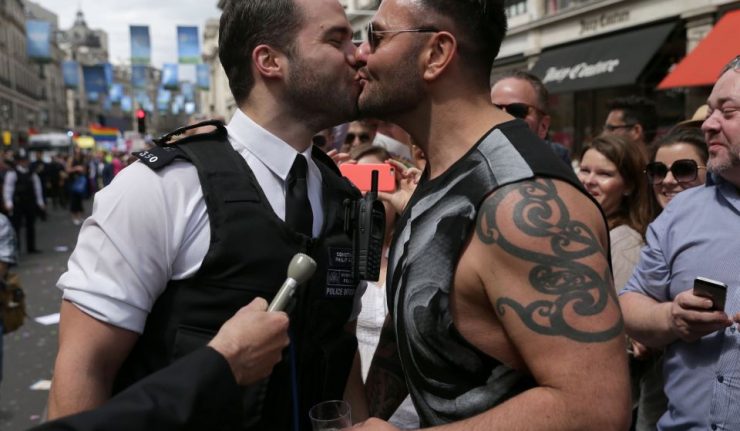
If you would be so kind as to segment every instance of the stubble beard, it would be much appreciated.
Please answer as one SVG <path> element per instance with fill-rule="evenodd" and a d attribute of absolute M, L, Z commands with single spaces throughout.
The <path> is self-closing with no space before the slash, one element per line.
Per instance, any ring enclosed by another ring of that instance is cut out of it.
<path fill-rule="evenodd" d="M 418 106 L 425 92 L 424 81 L 419 74 L 415 56 L 408 54 L 383 80 L 385 84 L 372 80 L 367 82 L 358 100 L 359 115 L 363 118 L 377 118 L 392 121 L 396 115 L 407 112 Z"/>
<path fill-rule="evenodd" d="M 710 153 L 709 159 L 707 163 L 707 170 L 713 174 L 720 175 L 725 172 L 734 168 L 740 168 L 740 145 L 735 144 L 731 144 L 727 149 L 726 155 L 716 155 L 714 156 Z"/>
<path fill-rule="evenodd" d="M 357 115 L 357 104 L 347 85 L 317 74 L 314 68 L 308 65 L 306 61 L 294 55 L 291 59 L 292 64 L 286 84 L 286 103 L 295 112 L 296 118 L 300 118 L 317 131 L 355 119 Z"/>

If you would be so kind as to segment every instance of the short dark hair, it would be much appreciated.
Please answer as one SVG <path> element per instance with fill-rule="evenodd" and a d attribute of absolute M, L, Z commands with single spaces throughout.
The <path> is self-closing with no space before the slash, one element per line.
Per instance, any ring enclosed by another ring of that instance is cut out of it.
<path fill-rule="evenodd" d="M 503 0 L 422 0 L 422 5 L 440 15 L 451 19 L 455 25 L 455 29 L 462 37 L 458 39 L 458 46 L 462 54 L 461 58 L 469 65 L 478 68 L 488 76 L 507 30 L 507 20 Z"/>
<path fill-rule="evenodd" d="M 292 53 L 294 40 L 303 20 L 303 13 L 293 0 L 229 0 L 225 5 L 220 19 L 219 32 L 219 58 L 229 81 L 229 85 L 237 105 L 247 98 L 255 83 L 251 68 L 251 55 L 255 47 L 261 44 L 266 44 L 286 51 L 286 55 Z"/>
<path fill-rule="evenodd" d="M 528 82 L 534 89 L 537 97 L 537 108 L 546 113 L 548 113 L 549 97 L 549 93 L 545 86 L 540 79 L 540 78 L 526 71 L 520 70 L 512 71 L 496 76 L 493 85 L 501 80 L 509 78 L 514 78 Z"/>
<path fill-rule="evenodd" d="M 608 111 L 619 110 L 623 111 L 623 119 L 626 124 L 641 124 L 645 137 L 645 142 L 648 144 L 652 142 L 656 134 L 658 121 L 656 106 L 654 102 L 644 97 L 632 95 L 625 97 L 617 98 L 613 99 L 607 103 Z"/>

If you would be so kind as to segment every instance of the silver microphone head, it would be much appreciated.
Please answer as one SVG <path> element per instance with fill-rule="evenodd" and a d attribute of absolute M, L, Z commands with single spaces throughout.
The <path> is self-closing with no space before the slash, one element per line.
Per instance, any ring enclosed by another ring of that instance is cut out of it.
<path fill-rule="evenodd" d="M 297 253 L 290 262 L 287 272 L 287 277 L 294 279 L 298 284 L 302 284 L 312 277 L 316 269 L 316 262 L 308 255 L 301 253 Z"/>

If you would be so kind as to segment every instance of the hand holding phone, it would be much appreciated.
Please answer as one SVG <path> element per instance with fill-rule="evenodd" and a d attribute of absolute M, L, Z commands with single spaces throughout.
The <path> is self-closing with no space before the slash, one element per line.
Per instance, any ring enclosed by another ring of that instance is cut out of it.
<path fill-rule="evenodd" d="M 695 277 L 693 291 L 694 295 L 709 299 L 713 302 L 712 310 L 724 311 L 725 307 L 726 299 L 727 285 L 721 282 L 703 277 Z"/>

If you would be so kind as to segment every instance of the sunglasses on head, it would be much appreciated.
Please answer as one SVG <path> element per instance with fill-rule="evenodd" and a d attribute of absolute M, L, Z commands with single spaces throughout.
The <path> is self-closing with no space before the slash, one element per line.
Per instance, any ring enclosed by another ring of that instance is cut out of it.
<path fill-rule="evenodd" d="M 358 140 L 362 143 L 366 143 L 370 141 L 370 137 L 369 133 L 361 133 L 357 134 L 350 132 L 346 134 L 345 141 L 347 143 L 351 143 L 355 141 L 355 139 L 360 139 Z"/>
<path fill-rule="evenodd" d="M 531 105 L 524 103 L 513 103 L 509 104 L 493 104 L 498 108 L 506 112 L 516 118 L 522 119 L 526 118 L 529 114 L 530 110 L 533 110 L 541 114 L 544 114 L 544 112 L 537 108 Z"/>
<path fill-rule="evenodd" d="M 670 168 L 661 162 L 652 162 L 647 165 L 645 170 L 649 183 L 653 185 L 660 185 L 670 171 L 677 183 L 687 183 L 696 180 L 699 169 L 705 169 L 705 166 L 698 166 L 695 160 L 687 159 L 681 159 L 673 162 Z"/>

